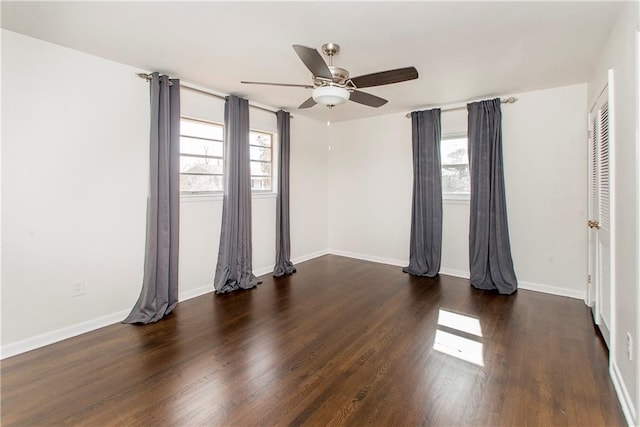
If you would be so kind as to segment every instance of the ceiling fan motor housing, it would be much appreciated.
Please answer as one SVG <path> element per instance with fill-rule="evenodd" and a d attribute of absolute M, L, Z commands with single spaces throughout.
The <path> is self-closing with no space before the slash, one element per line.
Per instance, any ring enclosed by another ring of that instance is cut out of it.
<path fill-rule="evenodd" d="M 333 66 L 329 66 L 329 70 L 330 70 L 333 77 L 333 82 L 335 83 L 344 84 L 349 77 L 349 73 L 346 69 L 338 67 Z"/>

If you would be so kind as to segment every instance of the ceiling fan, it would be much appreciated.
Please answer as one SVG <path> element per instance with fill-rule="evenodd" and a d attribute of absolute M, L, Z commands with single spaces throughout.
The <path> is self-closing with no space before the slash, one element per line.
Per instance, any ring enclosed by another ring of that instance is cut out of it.
<path fill-rule="evenodd" d="M 240 81 L 244 84 L 255 84 L 292 87 L 300 87 L 312 90 L 312 96 L 302 103 L 298 108 L 302 109 L 312 107 L 318 103 L 330 107 L 342 104 L 349 100 L 368 106 L 377 108 L 387 103 L 386 99 L 362 91 L 358 89 L 402 82 L 419 78 L 415 67 L 409 67 L 379 72 L 350 78 L 349 73 L 346 69 L 333 66 L 332 59 L 340 50 L 340 45 L 333 43 L 327 43 L 322 46 L 322 52 L 329 57 L 329 65 L 325 62 L 319 52 L 315 49 L 300 45 L 293 45 L 293 49 L 305 65 L 312 72 L 313 81 L 311 85 L 300 84 Z"/>

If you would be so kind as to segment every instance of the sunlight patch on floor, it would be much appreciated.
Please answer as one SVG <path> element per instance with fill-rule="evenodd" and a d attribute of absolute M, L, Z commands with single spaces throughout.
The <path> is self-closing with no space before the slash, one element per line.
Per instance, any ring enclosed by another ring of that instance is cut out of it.
<path fill-rule="evenodd" d="M 464 332 L 474 335 L 478 337 L 482 337 L 482 331 L 479 319 L 469 316 L 442 309 L 439 309 L 438 318 L 438 325 L 444 326 Z"/>
<path fill-rule="evenodd" d="M 440 309 L 438 315 L 438 324 L 434 341 L 433 349 L 437 351 L 480 366 L 484 366 L 482 336 L 482 331 L 479 320 L 477 318 L 457 313 L 442 309 Z M 440 328 L 445 327 L 446 331 Z"/>

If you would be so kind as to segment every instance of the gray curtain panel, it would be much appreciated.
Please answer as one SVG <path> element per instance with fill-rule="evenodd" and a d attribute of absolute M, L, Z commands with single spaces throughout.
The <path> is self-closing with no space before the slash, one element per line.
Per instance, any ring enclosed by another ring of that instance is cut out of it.
<path fill-rule="evenodd" d="M 441 131 L 440 118 L 441 112 L 439 108 L 431 110 L 412 112 L 413 190 L 410 244 L 410 259 L 409 266 L 402 268 L 404 272 L 418 276 L 434 277 L 439 273 L 441 261 L 442 237 L 442 195 L 440 149 Z"/>
<path fill-rule="evenodd" d="M 289 208 L 289 186 L 290 146 L 290 113 L 281 110 L 276 112 L 279 144 L 278 175 L 278 186 L 276 216 L 276 259 L 273 276 L 278 277 L 294 273 L 296 269 L 290 260 L 290 231 Z"/>
<path fill-rule="evenodd" d="M 233 96 L 227 96 L 225 106 L 225 124 L 224 151 L 225 155 L 224 172 L 225 183 L 224 187 L 223 210 L 219 250 L 214 282 L 216 293 L 220 294 L 241 289 L 249 289 L 255 287 L 259 282 L 252 273 L 251 201 L 250 163 L 249 140 L 249 105 L 247 100 Z"/>
<path fill-rule="evenodd" d="M 502 294 L 513 294 L 517 289 L 517 281 L 512 261 L 508 229 L 502 152 L 501 107 L 500 98 L 468 104 L 468 126 L 469 162 L 471 183 L 469 249 L 471 285 L 479 289 L 497 290 Z"/>
<path fill-rule="evenodd" d="M 147 323 L 156 322 L 173 310 L 178 302 L 178 257 L 179 235 L 179 192 L 180 160 L 179 137 L 180 115 L 180 81 L 153 73 L 150 80 L 151 103 L 150 154 L 150 187 L 147 205 L 147 224 L 143 284 L 140 296 L 131 312 L 122 323 Z"/>

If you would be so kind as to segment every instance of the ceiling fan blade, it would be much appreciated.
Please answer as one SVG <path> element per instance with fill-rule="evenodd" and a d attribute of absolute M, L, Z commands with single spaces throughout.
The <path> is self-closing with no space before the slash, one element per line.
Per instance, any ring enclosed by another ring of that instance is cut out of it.
<path fill-rule="evenodd" d="M 387 100 L 368 93 L 362 92 L 357 90 L 350 93 L 350 101 L 377 108 L 387 103 Z"/>
<path fill-rule="evenodd" d="M 246 84 L 252 84 L 265 85 L 276 86 L 295 87 L 299 87 L 312 89 L 315 87 L 311 85 L 297 84 L 279 83 L 265 82 L 243 81 L 239 83 Z"/>
<path fill-rule="evenodd" d="M 418 77 L 418 73 L 415 67 L 408 67 L 404 68 L 369 74 L 356 77 L 350 79 L 357 88 L 363 88 L 390 84 L 402 82 L 419 78 Z"/>
<path fill-rule="evenodd" d="M 313 107 L 316 103 L 315 100 L 311 97 L 305 101 L 297 108 L 302 109 Z"/>
<path fill-rule="evenodd" d="M 300 45 L 293 45 L 293 48 L 302 61 L 314 76 L 332 80 L 333 78 L 330 70 L 320 54 L 316 49 L 311 48 Z"/>

